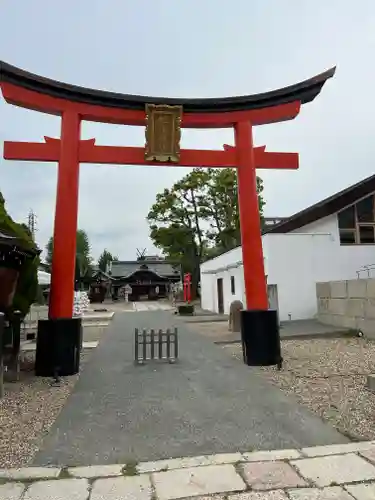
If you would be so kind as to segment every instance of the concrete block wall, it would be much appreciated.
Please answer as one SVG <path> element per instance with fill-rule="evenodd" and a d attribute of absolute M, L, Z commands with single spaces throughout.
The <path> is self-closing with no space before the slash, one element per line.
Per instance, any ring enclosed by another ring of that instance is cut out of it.
<path fill-rule="evenodd" d="M 349 329 L 361 330 L 366 337 L 375 339 L 375 279 L 358 279 L 354 280 L 323 282 L 316 284 L 316 290 L 318 306 L 318 320 L 322 323 Z"/>

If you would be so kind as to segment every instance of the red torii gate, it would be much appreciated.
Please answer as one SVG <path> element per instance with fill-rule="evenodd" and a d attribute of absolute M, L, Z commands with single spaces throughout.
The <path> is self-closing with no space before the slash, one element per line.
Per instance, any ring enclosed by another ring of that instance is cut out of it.
<path fill-rule="evenodd" d="M 5 141 L 4 146 L 4 158 L 11 160 L 42 161 L 58 161 L 58 176 L 54 234 L 51 293 L 49 315 L 51 319 L 72 318 L 79 181 L 79 163 L 86 163 L 202 167 L 226 167 L 237 168 L 240 218 L 246 300 L 247 309 L 251 311 L 268 311 L 268 301 L 263 259 L 261 233 L 256 186 L 256 168 L 277 169 L 298 169 L 298 153 L 270 153 L 265 151 L 265 146 L 253 147 L 252 130 L 254 126 L 294 119 L 298 115 L 301 105 L 312 101 L 320 92 L 325 82 L 335 74 L 335 67 L 304 82 L 281 89 L 257 95 L 212 99 L 175 99 L 128 95 L 83 88 L 47 79 L 19 69 L 0 61 L 0 85 L 5 100 L 10 104 L 42 112 L 61 116 L 61 139 L 46 138 L 44 142 L 38 143 Z M 80 140 L 80 125 L 83 120 L 138 126 L 146 126 L 146 148 L 95 145 L 95 139 Z M 235 146 L 224 145 L 224 150 L 179 150 L 180 128 L 235 128 Z"/>

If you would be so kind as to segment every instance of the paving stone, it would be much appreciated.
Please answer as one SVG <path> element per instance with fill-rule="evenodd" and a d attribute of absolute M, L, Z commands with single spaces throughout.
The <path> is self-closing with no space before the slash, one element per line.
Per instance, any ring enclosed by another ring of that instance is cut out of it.
<path fill-rule="evenodd" d="M 281 490 L 273 490 L 275 491 L 261 492 L 250 492 L 239 494 L 229 496 L 227 500 L 289 500 L 285 493 Z"/>
<path fill-rule="evenodd" d="M 321 489 L 316 488 L 308 489 L 303 488 L 303 489 L 288 490 L 290 500 L 354 500 L 342 487 L 334 486 L 332 487 L 328 487 Z"/>
<path fill-rule="evenodd" d="M 375 445 L 372 449 L 365 451 L 361 452 L 360 454 L 368 460 L 375 464 Z"/>
<path fill-rule="evenodd" d="M 287 459 L 297 459 L 301 457 L 301 453 L 297 450 L 293 449 L 286 449 L 282 450 L 260 451 L 256 451 L 248 453 L 242 453 L 245 460 L 250 462 L 263 461 L 271 461 Z"/>
<path fill-rule="evenodd" d="M 150 500 L 152 492 L 149 476 L 145 475 L 139 476 L 120 477 L 101 479 L 97 479 L 93 484 L 90 500 Z"/>
<path fill-rule="evenodd" d="M 118 465 L 113 465 L 94 466 L 78 467 L 69 468 L 68 471 L 69 474 L 74 477 L 89 478 L 89 479 L 93 478 L 106 477 L 121 476 L 124 465 Z"/>
<path fill-rule="evenodd" d="M 89 491 L 88 489 L 89 485 L 87 480 L 83 479 L 59 479 L 61 480 L 41 481 L 31 484 L 27 490 L 23 499 L 24 500 L 87 500 L 89 496 Z"/>
<path fill-rule="evenodd" d="M 223 494 L 224 495 L 216 495 L 200 496 L 192 498 L 182 500 L 227 500 L 227 496 Z"/>
<path fill-rule="evenodd" d="M 202 467 L 197 467 L 153 473 L 152 477 L 155 487 L 158 500 L 167 500 L 178 499 L 192 496 L 207 495 L 218 493 L 246 490 L 246 486 L 242 479 L 237 473 L 233 465 L 225 464 L 227 465 L 214 465 Z"/>
<path fill-rule="evenodd" d="M 362 451 L 371 449 L 375 447 L 375 441 L 367 441 L 365 442 L 359 442 L 343 444 L 338 444 L 323 446 L 319 446 L 306 448 L 302 448 L 302 453 L 308 457 L 313 457 L 331 455 L 348 453 Z"/>
<path fill-rule="evenodd" d="M 23 484 L 19 483 L 9 483 L 1 485 L 0 486 L 0 499 L 3 500 L 20 500 L 25 487 Z"/>
<path fill-rule="evenodd" d="M 61 471 L 61 468 L 43 467 L 23 467 L 25 468 L 20 468 L 0 469 L 0 478 L 15 480 L 26 480 L 28 479 L 33 480 L 40 479 L 57 478 Z"/>
<path fill-rule="evenodd" d="M 192 457 L 188 457 L 147 462 L 143 462 L 137 465 L 137 469 L 139 473 L 150 472 L 156 472 L 184 468 L 188 468 L 201 466 L 229 464 L 238 462 L 243 459 L 241 453 L 229 453 L 225 454 L 220 454 Z"/>
<path fill-rule="evenodd" d="M 345 487 L 350 494 L 357 500 L 374 500 L 375 498 L 375 483 L 366 483 L 368 484 L 346 485 Z"/>
<path fill-rule="evenodd" d="M 318 457 L 298 460 L 291 462 L 300 472 L 304 477 L 313 481 L 318 486 L 328 486 L 334 483 L 340 484 L 358 481 L 366 481 L 375 479 L 375 467 L 369 463 L 363 458 L 351 453 L 352 454 Z"/>
<path fill-rule="evenodd" d="M 274 461 L 272 462 L 261 462 L 245 464 L 243 468 L 245 480 L 255 490 L 267 490 L 285 488 L 291 488 L 301 486 L 307 486 L 307 484 L 288 463 Z"/>
<path fill-rule="evenodd" d="M 98 341 L 84 341 L 83 344 L 83 349 L 93 349 L 97 347 L 99 343 Z"/>

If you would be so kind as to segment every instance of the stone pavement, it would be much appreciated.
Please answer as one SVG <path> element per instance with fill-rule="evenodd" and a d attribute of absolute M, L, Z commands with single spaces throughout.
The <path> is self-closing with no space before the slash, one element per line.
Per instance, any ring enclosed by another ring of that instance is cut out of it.
<path fill-rule="evenodd" d="M 149 301 L 142 301 L 132 302 L 134 301 L 126 302 L 123 300 L 116 301 L 114 302 L 110 301 L 106 301 L 100 304 L 91 304 L 89 311 L 97 311 L 101 309 L 105 309 L 109 312 L 113 313 L 134 312 L 159 311 L 174 311 L 175 307 L 169 301 L 162 299 L 163 300 Z"/>
<path fill-rule="evenodd" d="M 355 335 L 353 331 L 339 327 L 334 327 L 329 325 L 325 325 L 314 319 L 308 320 L 294 320 L 282 322 L 280 330 L 280 336 L 282 340 L 299 340 L 324 339 L 332 339 L 346 337 L 354 337 Z M 202 320 L 198 317 L 193 316 L 194 320 L 183 319 L 193 327 L 199 328 L 203 334 L 209 336 L 218 344 L 229 344 L 241 342 L 241 332 L 229 332 L 228 323 L 217 320 L 213 321 L 209 316 L 207 322 L 206 318 Z"/>
<path fill-rule="evenodd" d="M 0 470 L 0 500 L 174 500 L 179 499 L 210 500 L 375 500 L 375 441 L 295 449 L 287 449 L 272 451 L 254 451 L 246 453 L 234 453 L 172 459 L 150 462 L 64 468 L 52 467 L 35 467 L 16 469 Z"/>
<path fill-rule="evenodd" d="M 153 460 L 169 457 L 191 456 L 258 449 L 298 448 L 308 446 L 348 442 L 348 439 L 259 376 L 248 367 L 238 362 L 209 340 L 192 331 L 173 314 L 165 312 L 132 313 L 116 314 L 105 335 L 88 361 L 72 393 L 44 441 L 32 465 L 86 465 Z M 133 355 L 134 327 L 147 328 L 166 328 L 175 325 L 179 327 L 180 357 L 178 363 L 171 365 L 164 362 L 150 362 L 143 366 L 134 366 Z"/>

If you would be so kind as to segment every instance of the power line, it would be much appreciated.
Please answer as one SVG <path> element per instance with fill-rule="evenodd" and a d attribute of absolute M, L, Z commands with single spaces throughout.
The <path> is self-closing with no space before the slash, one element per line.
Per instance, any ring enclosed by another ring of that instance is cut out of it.
<path fill-rule="evenodd" d="M 37 218 L 33 210 L 31 208 L 28 215 L 28 228 L 31 234 L 33 239 L 35 240 L 35 234 L 37 230 Z"/>

